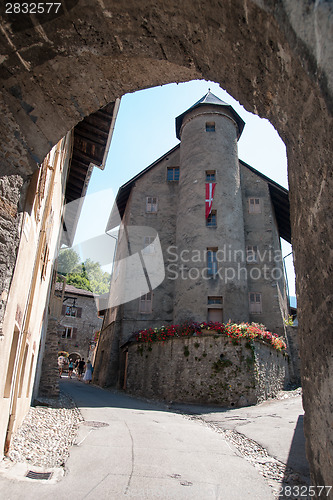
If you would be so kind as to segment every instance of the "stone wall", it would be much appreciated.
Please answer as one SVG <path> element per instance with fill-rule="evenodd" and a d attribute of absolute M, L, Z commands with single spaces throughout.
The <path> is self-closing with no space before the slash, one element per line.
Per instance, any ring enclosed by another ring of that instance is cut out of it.
<path fill-rule="evenodd" d="M 253 351 L 246 340 L 242 340 L 236 346 L 233 340 L 225 336 L 206 335 L 197 337 L 172 339 L 166 342 L 154 342 L 149 344 L 139 343 L 130 344 L 128 348 L 127 392 L 150 398 L 171 401 L 205 404 L 215 404 L 227 407 L 245 406 L 255 404 L 275 395 L 284 388 L 288 380 L 288 358 L 263 343 L 255 342 Z"/>
<path fill-rule="evenodd" d="M 69 293 L 66 288 L 65 296 L 69 299 L 64 301 L 64 306 L 71 306 L 73 302 L 73 299 L 75 299 L 76 308 L 80 308 L 81 312 L 80 317 L 65 316 L 63 311 L 59 321 L 60 332 L 58 342 L 58 351 L 67 351 L 69 354 L 76 353 L 87 359 L 89 355 L 92 355 L 92 351 L 90 348 L 91 342 L 96 332 L 99 331 L 102 325 L 102 319 L 97 316 L 97 309 L 94 297 L 92 293 L 87 291 L 79 291 L 79 293 Z M 71 338 L 63 338 L 62 335 L 65 326 L 73 328 L 73 333 Z"/>
<path fill-rule="evenodd" d="M 287 326 L 286 329 L 286 333 L 292 366 L 290 368 L 290 376 L 292 384 L 301 385 L 301 362 L 299 346 L 298 330 L 298 326 Z"/>
<path fill-rule="evenodd" d="M 59 380 L 57 360 L 58 356 L 58 340 L 61 327 L 58 322 L 57 318 L 49 317 L 48 321 L 47 336 L 47 340 L 45 346 L 45 351 L 42 366 L 42 375 L 39 387 L 39 395 L 45 397 L 59 397 Z"/>

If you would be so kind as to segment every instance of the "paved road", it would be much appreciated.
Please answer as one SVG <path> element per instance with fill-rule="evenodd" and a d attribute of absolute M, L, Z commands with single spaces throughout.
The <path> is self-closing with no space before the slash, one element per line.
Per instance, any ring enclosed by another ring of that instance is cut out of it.
<path fill-rule="evenodd" d="M 258 471 L 229 445 L 220 434 L 199 422 L 186 419 L 181 415 L 167 410 L 163 406 L 142 401 L 124 394 L 108 391 L 72 380 L 62 382 L 64 388 L 76 402 L 85 420 L 80 427 L 76 442 L 70 452 L 70 457 L 66 464 L 66 475 L 57 482 L 18 480 L 0 477 L 0 498 L 8 500 L 36 500 L 50 498 L 57 500 L 92 500 L 99 499 L 116 500 L 120 498 L 137 499 L 208 500 L 213 499 L 236 500 L 268 500 L 274 498 L 272 491 Z M 96 428 L 94 422 L 101 422 L 108 425 Z"/>

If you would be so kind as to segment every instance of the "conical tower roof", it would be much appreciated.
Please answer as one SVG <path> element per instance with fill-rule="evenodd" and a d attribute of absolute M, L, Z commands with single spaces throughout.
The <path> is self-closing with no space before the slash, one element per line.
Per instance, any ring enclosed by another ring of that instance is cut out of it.
<path fill-rule="evenodd" d="M 245 123 L 235 110 L 234 111 L 233 107 L 220 99 L 208 90 L 207 94 L 206 94 L 192 106 L 187 110 L 176 118 L 176 136 L 180 141 L 180 131 L 185 115 L 190 111 L 196 108 L 209 105 L 210 106 L 214 105 L 222 107 L 229 110 L 233 116 L 237 124 L 238 130 L 237 138 L 239 139 L 245 125 Z"/>

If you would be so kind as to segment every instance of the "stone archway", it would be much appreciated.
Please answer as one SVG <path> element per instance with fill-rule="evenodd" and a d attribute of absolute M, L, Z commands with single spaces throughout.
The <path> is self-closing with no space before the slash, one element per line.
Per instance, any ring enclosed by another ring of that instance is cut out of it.
<path fill-rule="evenodd" d="M 333 449 L 332 430 L 333 424 L 331 408 L 333 371 L 330 317 L 332 309 L 332 282 L 328 272 L 332 270 L 331 193 L 332 96 L 333 78 L 330 56 L 332 48 L 332 5 L 328 2 L 307 2 L 291 0 L 226 0 L 170 2 L 113 2 L 109 0 L 65 0 L 59 14 L 47 17 L 3 16 L 0 36 L 2 41 L 1 66 L 1 152 L 0 181 L 1 209 L 6 215 L 0 222 L 3 252 L 0 277 L 4 292 L 0 306 L 4 307 L 17 247 L 21 208 L 28 178 L 53 144 L 81 119 L 123 94 L 151 86 L 203 77 L 218 82 L 249 110 L 269 119 L 276 128 L 287 146 L 293 235 L 298 297 L 307 448 L 314 484 L 329 484 Z"/>

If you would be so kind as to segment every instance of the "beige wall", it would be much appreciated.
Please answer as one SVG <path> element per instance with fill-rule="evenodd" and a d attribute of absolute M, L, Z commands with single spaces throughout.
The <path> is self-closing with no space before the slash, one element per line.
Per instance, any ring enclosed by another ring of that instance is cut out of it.
<path fill-rule="evenodd" d="M 63 206 L 64 188 L 66 180 L 69 157 L 71 150 L 71 134 L 69 133 L 50 152 L 37 172 L 30 181 L 22 225 L 20 241 L 15 268 L 9 291 L 3 326 L 3 337 L 1 337 L 0 364 L 5 370 L 0 382 L 0 449 L 4 450 L 7 428 L 10 416 L 10 429 L 14 431 L 21 422 L 29 407 L 34 379 L 42 326 L 47 314 L 46 308 L 53 267 L 53 262 L 58 250 L 58 240 Z"/>

